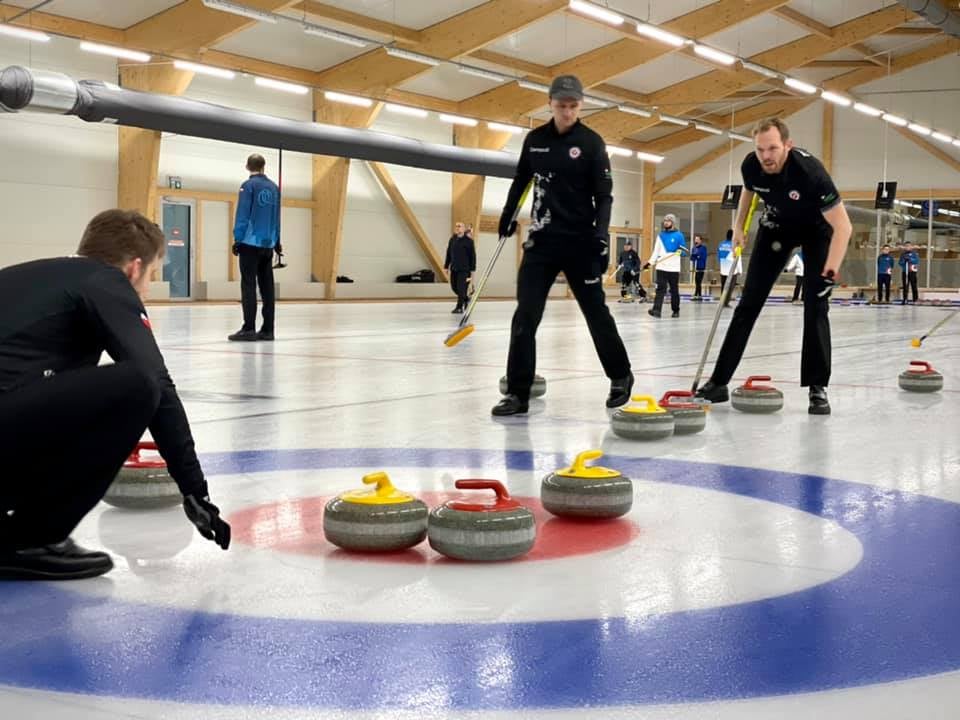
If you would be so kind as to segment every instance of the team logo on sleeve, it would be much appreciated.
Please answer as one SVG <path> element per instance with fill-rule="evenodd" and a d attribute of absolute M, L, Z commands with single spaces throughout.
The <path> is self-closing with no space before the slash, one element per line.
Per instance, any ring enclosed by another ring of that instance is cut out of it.
<path fill-rule="evenodd" d="M 575 159 L 579 158 L 581 154 L 581 150 L 578 146 L 574 146 L 569 149 L 569 154 L 570 158 Z"/>
<path fill-rule="evenodd" d="M 145 327 L 152 331 L 152 325 L 148 317 L 145 312 L 140 312 L 140 319 Z"/>
<path fill-rule="evenodd" d="M 788 195 L 789 198 L 795 201 L 799 200 L 801 196 L 799 192 L 795 190 L 791 190 Z"/>

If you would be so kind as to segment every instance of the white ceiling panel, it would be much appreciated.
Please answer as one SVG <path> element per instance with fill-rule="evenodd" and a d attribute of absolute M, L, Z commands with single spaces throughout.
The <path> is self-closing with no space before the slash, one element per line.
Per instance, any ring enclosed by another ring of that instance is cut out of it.
<path fill-rule="evenodd" d="M 515 33 L 510 34 L 487 46 L 487 49 L 527 61 L 550 66 L 618 40 L 624 37 L 616 31 L 566 13 L 558 13 L 543 19 Z"/>
<path fill-rule="evenodd" d="M 650 93 L 711 71 L 711 68 L 697 61 L 678 53 L 671 53 L 620 75 L 610 81 L 609 83 L 642 93 Z"/>
<path fill-rule="evenodd" d="M 52 0 L 54 1 L 42 7 L 39 12 L 67 17 L 117 28 L 126 28 L 178 4 L 183 0 Z M 37 0 L 4 0 L 3 4 L 26 8 L 38 5 Z"/>
<path fill-rule="evenodd" d="M 487 0 L 322 0 L 325 4 L 412 29 L 422 29 L 482 4 Z"/>
<path fill-rule="evenodd" d="M 332 40 L 305 34 L 299 26 L 292 23 L 282 22 L 277 24 L 259 23 L 248 29 L 234 35 L 215 46 L 217 50 L 256 58 L 261 60 L 313 70 L 319 70 L 336 65 L 371 49 L 357 48 Z"/>
<path fill-rule="evenodd" d="M 897 0 L 794 0 L 789 3 L 789 7 L 823 24 L 832 27 L 895 4 Z"/>

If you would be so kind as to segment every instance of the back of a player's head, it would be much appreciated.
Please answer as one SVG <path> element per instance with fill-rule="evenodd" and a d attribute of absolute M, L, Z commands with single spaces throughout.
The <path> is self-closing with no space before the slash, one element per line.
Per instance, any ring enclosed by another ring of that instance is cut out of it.
<path fill-rule="evenodd" d="M 247 158 L 246 169 L 252 173 L 260 173 L 264 171 L 266 162 L 264 157 L 259 154 L 252 154 Z"/>
<path fill-rule="evenodd" d="M 140 258 L 144 266 L 150 265 L 158 256 L 162 257 L 165 251 L 165 239 L 163 233 L 157 225 L 138 212 L 129 210 L 111 209 L 98 214 L 88 223 L 81 240 L 76 254 L 104 262 L 121 268 L 132 260 Z"/>

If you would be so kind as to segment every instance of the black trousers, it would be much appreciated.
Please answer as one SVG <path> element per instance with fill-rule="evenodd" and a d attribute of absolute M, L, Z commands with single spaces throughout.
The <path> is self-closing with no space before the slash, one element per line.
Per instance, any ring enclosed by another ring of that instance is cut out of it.
<path fill-rule="evenodd" d="M 614 379 L 626 377 L 630 371 L 629 359 L 613 318 L 607 306 L 602 282 L 604 269 L 586 246 L 586 238 L 557 238 L 538 235 L 535 244 L 525 251 L 518 273 L 517 288 L 518 305 L 513 317 L 507 365 L 508 393 L 528 399 L 536 367 L 536 332 L 543 315 L 548 294 L 558 274 L 563 272 L 587 324 L 596 351 L 607 378 Z"/>
<path fill-rule="evenodd" d="M 704 270 L 697 270 L 695 273 L 695 288 L 694 297 L 702 297 L 702 283 L 705 272 Z"/>
<path fill-rule="evenodd" d="M 795 285 L 792 298 L 792 301 L 796 301 L 803 298 L 801 292 L 803 285 L 803 276 L 796 276 L 795 281 Z"/>
<path fill-rule="evenodd" d="M 906 303 L 908 291 L 908 284 L 911 291 L 912 299 L 915 303 L 918 299 L 918 288 L 917 271 L 902 272 L 902 293 L 903 301 Z"/>
<path fill-rule="evenodd" d="M 637 293 L 641 298 L 646 296 L 646 292 L 643 287 L 639 284 L 640 273 L 636 271 L 624 269 L 621 274 L 621 295 L 625 296 L 629 294 L 632 286 L 636 286 Z"/>
<path fill-rule="evenodd" d="M 464 270 L 454 270 L 450 269 L 450 284 L 452 289 L 457 296 L 457 307 L 461 308 L 465 308 L 468 303 L 468 295 L 467 290 L 470 271 Z"/>
<path fill-rule="evenodd" d="M 761 227 L 756 238 L 754 250 L 747 272 L 740 301 L 735 310 L 718 357 L 711 379 L 716 385 L 727 385 L 741 360 L 755 322 L 772 288 L 795 247 L 801 246 L 809 270 L 804 276 L 804 318 L 801 361 L 801 386 L 828 385 L 831 372 L 831 341 L 828 313 L 830 300 L 817 297 L 815 290 L 811 292 L 811 285 L 819 276 L 829 249 L 829 239 L 808 234 L 793 236 L 781 228 L 773 229 Z M 778 243 L 778 250 L 772 247 L 774 242 Z"/>
<path fill-rule="evenodd" d="M 125 460 L 142 436 L 158 407 L 161 392 L 156 380 L 127 362 L 66 372 L 0 394 L 0 455 L 3 459 L 3 472 L 0 476 L 0 549 L 34 547 L 63 541 L 82 519 L 102 498 Z"/>
<path fill-rule="evenodd" d="M 891 280 L 891 275 L 884 273 L 878 275 L 878 279 L 877 283 L 878 289 L 878 293 L 877 300 L 880 302 L 890 302 Z"/>
<path fill-rule="evenodd" d="M 258 286 L 262 302 L 263 332 L 275 332 L 275 296 L 273 266 L 272 268 L 274 250 L 270 248 L 262 248 L 241 244 L 239 248 L 239 266 L 241 277 L 241 295 L 243 314 L 243 330 L 256 330 L 257 290 Z"/>
<path fill-rule="evenodd" d="M 724 291 L 725 285 L 728 276 L 721 274 L 720 279 L 720 289 L 721 295 Z M 733 276 L 731 291 L 731 298 L 736 286 L 736 281 L 737 275 Z"/>
<path fill-rule="evenodd" d="M 679 280 L 679 272 L 675 272 L 656 270 L 656 291 L 653 306 L 654 311 L 661 311 L 665 295 L 669 286 L 671 301 L 671 309 L 675 312 L 679 312 L 680 306 L 680 300 L 678 284 Z"/>

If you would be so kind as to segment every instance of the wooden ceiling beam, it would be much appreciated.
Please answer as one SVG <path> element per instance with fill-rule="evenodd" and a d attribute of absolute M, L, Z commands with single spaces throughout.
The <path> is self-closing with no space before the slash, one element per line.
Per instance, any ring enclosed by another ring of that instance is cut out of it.
<path fill-rule="evenodd" d="M 789 7 L 782 7 L 773 11 L 774 14 L 784 19 L 793 24 L 819 36 L 829 38 L 833 37 L 833 29 L 829 26 L 819 22 Z"/>
<path fill-rule="evenodd" d="M 312 0 L 304 0 L 290 9 L 317 17 L 371 32 L 394 39 L 398 42 L 413 45 L 423 43 L 423 35 L 421 31 L 384 21 L 362 14 Z"/>

